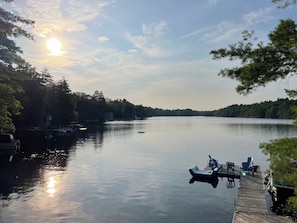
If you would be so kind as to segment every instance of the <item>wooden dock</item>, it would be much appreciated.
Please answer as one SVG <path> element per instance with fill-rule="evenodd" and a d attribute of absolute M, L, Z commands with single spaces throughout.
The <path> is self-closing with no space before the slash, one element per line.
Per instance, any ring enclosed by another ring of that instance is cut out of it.
<path fill-rule="evenodd" d="M 244 177 L 243 174 L 240 178 L 240 182 L 238 190 L 238 196 L 235 202 L 234 212 L 233 217 L 232 223 L 251 223 L 255 222 L 268 223 L 292 223 L 293 221 L 289 218 L 284 217 L 275 215 L 268 211 L 264 186 L 263 185 L 263 179 L 262 175 L 261 168 L 258 168 L 254 175 L 247 173 Z"/>
<path fill-rule="evenodd" d="M 237 165 L 234 165 L 234 162 L 233 164 L 234 166 L 232 168 L 228 168 L 227 165 L 228 164 L 222 164 L 222 168 L 219 169 L 218 173 L 218 177 L 234 178 L 239 179 L 240 179 L 241 175 L 240 167 Z"/>
<path fill-rule="evenodd" d="M 222 166 L 218 171 L 218 177 L 223 177 L 236 179 L 240 179 L 241 175 L 240 167 L 238 165 L 234 165 L 232 169 L 228 168 L 227 165 L 228 164 L 221 164 Z M 205 170 L 211 170 L 211 167 L 208 166 L 208 164 L 205 168 Z"/>

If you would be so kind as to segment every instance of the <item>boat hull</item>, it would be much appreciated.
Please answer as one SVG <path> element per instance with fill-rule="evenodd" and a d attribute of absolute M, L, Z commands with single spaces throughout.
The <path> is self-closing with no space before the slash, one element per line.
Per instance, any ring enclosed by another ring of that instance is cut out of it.
<path fill-rule="evenodd" d="M 200 170 L 197 165 L 194 166 L 189 169 L 190 174 L 196 179 L 205 180 L 212 180 L 217 178 L 218 176 L 217 170 L 216 169 L 212 170 Z"/>

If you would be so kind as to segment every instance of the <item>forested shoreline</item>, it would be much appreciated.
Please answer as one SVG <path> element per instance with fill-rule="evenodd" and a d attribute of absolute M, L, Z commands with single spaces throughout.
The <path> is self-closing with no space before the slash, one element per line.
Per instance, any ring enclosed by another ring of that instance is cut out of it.
<path fill-rule="evenodd" d="M 32 127 L 47 128 L 67 125 L 73 122 L 87 123 L 88 122 L 102 123 L 107 120 L 123 120 L 144 119 L 148 117 L 159 116 L 206 116 L 229 117 L 263 118 L 284 119 L 294 119 L 295 115 L 291 108 L 296 105 L 297 101 L 288 99 L 279 99 L 275 101 L 268 101 L 246 105 L 240 104 L 235 104 L 224 108 L 211 111 L 200 111 L 189 109 L 166 109 L 156 108 L 140 105 L 135 105 L 124 99 L 117 99 L 113 100 L 105 97 L 102 91 L 95 91 L 93 95 L 89 95 L 81 92 L 71 92 L 67 81 L 63 79 L 55 83 L 49 73 L 46 69 L 39 73 L 35 72 L 32 78 L 24 80 L 17 80 L 18 84 L 22 87 L 23 92 L 16 94 L 16 98 L 21 104 L 23 108 L 18 115 L 13 116 L 13 122 L 17 129 L 32 128 Z"/>
<path fill-rule="evenodd" d="M 296 100 L 292 100 L 285 98 L 287 99 L 278 99 L 275 101 L 268 101 L 257 103 L 246 105 L 240 104 L 242 105 L 232 105 L 218 110 L 212 111 L 213 116 L 228 117 L 237 117 L 256 118 L 260 118 L 283 119 L 294 119 L 296 115 L 292 109 L 296 104 L 297 102 Z"/>

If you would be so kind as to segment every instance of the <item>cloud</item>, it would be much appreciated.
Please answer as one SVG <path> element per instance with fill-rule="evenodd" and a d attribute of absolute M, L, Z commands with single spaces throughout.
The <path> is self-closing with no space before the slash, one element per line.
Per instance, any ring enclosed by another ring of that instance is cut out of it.
<path fill-rule="evenodd" d="M 274 18 L 273 17 L 269 15 L 273 9 L 271 8 L 267 8 L 265 9 L 261 9 L 254 11 L 250 12 L 246 14 L 242 17 L 243 20 L 246 25 L 252 25 L 267 21 L 268 21 Z"/>
<path fill-rule="evenodd" d="M 126 33 L 125 36 L 127 40 L 128 41 L 136 48 L 138 49 L 146 55 L 150 57 L 161 57 L 165 56 L 165 55 L 164 51 L 161 50 L 158 45 L 154 44 L 149 37 L 145 36 L 133 36 L 132 34 L 128 33 Z"/>
<path fill-rule="evenodd" d="M 165 33 L 167 29 L 167 23 L 164 21 L 162 21 L 157 24 L 151 24 L 149 25 L 143 24 L 142 27 L 143 34 L 149 36 L 153 36 L 154 38 L 158 38 L 162 37 Z"/>
<path fill-rule="evenodd" d="M 208 5 L 212 6 L 217 5 L 217 4 L 219 0 L 208 0 Z"/>
<path fill-rule="evenodd" d="M 131 49 L 127 51 L 130 53 L 137 53 L 138 52 L 137 49 Z"/>
<path fill-rule="evenodd" d="M 226 41 L 235 36 L 243 31 L 243 27 L 242 26 L 232 22 L 233 21 L 228 21 L 220 23 L 215 27 L 217 28 L 211 31 L 212 32 L 204 33 L 202 36 L 201 40 L 205 40 L 214 43 L 218 43 Z"/>
<path fill-rule="evenodd" d="M 66 31 L 68 32 L 81 31 L 86 29 L 84 22 L 91 20 L 97 17 L 101 12 L 103 8 L 113 3 L 113 0 L 102 1 L 96 2 L 91 1 L 91 2 L 79 0 L 53 0 L 49 1 L 39 0 L 19 0 L 12 3 L 13 8 L 17 11 L 24 17 L 35 21 L 34 30 L 39 36 L 45 36 L 49 33 L 56 32 L 61 32 Z"/>
<path fill-rule="evenodd" d="M 237 24 L 232 21 L 224 21 L 220 23 L 215 25 L 204 28 L 185 35 L 180 38 L 185 39 L 190 37 L 197 36 L 198 36 L 199 41 L 205 41 L 215 43 L 219 43 L 229 39 L 237 33 L 241 33 L 243 30 L 243 26 L 239 24 Z"/>
<path fill-rule="evenodd" d="M 105 42 L 109 40 L 110 39 L 106 36 L 101 36 L 97 39 L 101 42 Z"/>
<path fill-rule="evenodd" d="M 198 36 L 199 41 L 207 41 L 213 43 L 218 43 L 226 41 L 240 33 L 244 30 L 256 25 L 256 24 L 263 23 L 272 19 L 272 16 L 269 16 L 272 10 L 270 7 L 265 9 L 261 9 L 249 12 L 243 16 L 240 22 L 229 20 L 231 21 L 223 21 L 217 24 L 212 25 L 202 29 L 196 30 L 181 37 L 181 39 L 191 38 L 189 37 Z"/>
<path fill-rule="evenodd" d="M 165 35 L 167 28 L 167 23 L 164 21 L 162 21 L 157 24 L 148 24 L 150 25 L 144 24 L 142 26 L 142 34 L 144 35 L 133 35 L 130 33 L 126 32 L 125 34 L 126 40 L 132 44 L 136 49 L 138 49 L 146 55 L 152 57 L 161 57 L 165 56 L 164 50 L 161 49 L 157 43 L 159 38 L 160 38 L 164 35 Z"/>
<path fill-rule="evenodd" d="M 211 31 L 215 29 L 216 29 L 217 25 L 212 25 L 214 26 L 208 26 L 208 27 L 197 30 L 196 30 L 181 37 L 181 39 L 185 39 L 190 37 L 198 35 L 202 33 L 202 34 L 206 32 Z"/>

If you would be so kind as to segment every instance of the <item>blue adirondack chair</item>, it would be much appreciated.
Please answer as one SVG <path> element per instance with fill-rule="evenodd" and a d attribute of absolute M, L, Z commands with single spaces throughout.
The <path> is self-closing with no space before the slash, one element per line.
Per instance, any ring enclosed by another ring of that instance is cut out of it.
<path fill-rule="evenodd" d="M 242 165 L 241 170 L 243 171 L 247 171 L 247 172 L 251 171 L 253 176 L 254 176 L 254 168 L 253 161 L 253 157 L 248 157 L 247 160 L 247 162 L 242 162 Z"/>
<path fill-rule="evenodd" d="M 218 160 L 214 159 L 209 155 L 209 167 L 211 167 L 213 169 L 217 168 L 220 169 L 222 168 L 222 165 L 218 163 Z"/>

